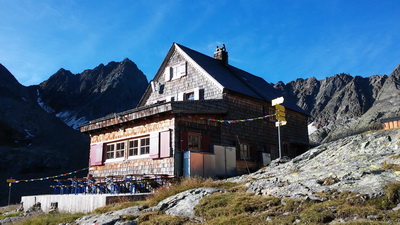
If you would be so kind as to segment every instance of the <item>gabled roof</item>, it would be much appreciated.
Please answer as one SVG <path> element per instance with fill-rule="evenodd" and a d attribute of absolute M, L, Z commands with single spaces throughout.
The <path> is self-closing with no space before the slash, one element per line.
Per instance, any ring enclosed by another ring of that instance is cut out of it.
<path fill-rule="evenodd" d="M 225 65 L 219 60 L 203 54 L 179 44 L 175 43 L 176 45 L 211 76 L 221 85 L 225 88 L 229 90 L 249 96 L 266 101 L 271 102 L 275 98 L 282 96 L 282 93 L 272 87 L 272 85 L 268 83 L 262 78 L 254 75 L 230 65 Z M 306 111 L 302 109 L 295 104 L 287 100 L 283 105 L 288 108 L 295 111 L 308 115 Z"/>

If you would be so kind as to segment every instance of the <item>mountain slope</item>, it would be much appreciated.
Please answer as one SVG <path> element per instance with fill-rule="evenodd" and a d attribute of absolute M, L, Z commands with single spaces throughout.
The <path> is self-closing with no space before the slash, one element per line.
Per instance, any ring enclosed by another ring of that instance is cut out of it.
<path fill-rule="evenodd" d="M 0 151 L 0 180 L 4 180 L 11 177 L 19 179 L 34 176 L 43 172 L 54 172 L 80 168 L 87 163 L 88 157 L 86 154 L 77 158 L 76 155 L 79 155 L 86 150 L 90 140 L 85 136 L 67 126 L 53 115 L 46 112 L 37 104 L 36 97 L 31 97 L 29 88 L 21 85 L 4 66 L 0 65 Z M 14 189 L 21 193 L 12 196 L 16 201 L 19 196 L 28 193 L 36 189 L 22 184 Z M 7 191 L 0 191 L 0 204 L 5 204 L 7 197 Z M 8 186 L 5 182 L 1 182 L 0 190 L 7 190 Z"/>
<path fill-rule="evenodd" d="M 137 104 L 145 90 L 148 84 L 146 76 L 139 70 L 135 63 L 126 58 L 125 60 L 119 63 L 115 62 L 110 62 L 105 66 L 101 64 L 92 70 L 88 70 L 76 75 L 65 69 L 61 69 L 49 78 L 48 80 L 41 83 L 38 88 L 39 92 L 39 97 L 45 106 L 52 109 L 57 116 L 70 126 L 76 128 L 80 125 L 86 122 L 106 115 L 112 113 L 119 112 L 134 108 Z"/>
<path fill-rule="evenodd" d="M 320 81 L 314 78 L 300 79 L 284 84 L 281 81 L 273 86 L 282 91 L 285 97 L 293 100 L 299 106 L 310 113 L 311 116 L 309 122 L 318 130 L 310 135 L 310 141 L 315 144 L 323 143 L 371 129 L 376 129 L 380 127 L 380 119 L 395 116 L 400 114 L 399 108 L 400 90 L 399 65 L 389 76 L 385 75 L 377 75 L 364 78 L 359 76 L 353 77 L 347 74 L 338 74 Z"/>
<path fill-rule="evenodd" d="M 127 59 L 120 63 L 112 62 L 106 66 L 101 65 L 92 70 L 87 70 L 80 74 L 74 75 L 69 71 L 62 69 L 40 85 L 27 87 L 20 84 L 15 78 L 4 66 L 0 64 L 0 180 L 4 180 L 12 177 L 16 179 L 28 179 L 55 175 L 84 168 L 88 166 L 89 148 L 89 137 L 74 129 L 82 123 L 88 120 L 104 116 L 110 113 L 130 109 L 135 107 L 147 86 L 147 79 L 134 63 Z M 44 181 L 33 184 L 24 182 L 13 185 L 12 202 L 18 202 L 21 195 L 37 194 L 50 192 L 49 183 Z M 8 185 L 4 182 L 0 182 L 0 204 L 7 204 Z"/>

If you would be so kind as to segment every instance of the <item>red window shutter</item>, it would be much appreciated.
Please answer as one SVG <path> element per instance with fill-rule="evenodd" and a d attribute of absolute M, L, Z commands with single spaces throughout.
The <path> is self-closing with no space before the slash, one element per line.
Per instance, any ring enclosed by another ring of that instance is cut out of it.
<path fill-rule="evenodd" d="M 154 159 L 159 158 L 159 133 L 157 132 L 152 132 L 154 133 L 150 133 L 150 158 Z"/>
<path fill-rule="evenodd" d="M 171 137 L 169 129 L 168 131 L 160 132 L 160 158 L 166 158 L 171 156 Z"/>
<path fill-rule="evenodd" d="M 90 147 L 90 158 L 89 165 L 92 166 L 102 165 L 103 163 L 103 143 L 99 143 L 97 144 L 92 144 Z"/>
<path fill-rule="evenodd" d="M 187 151 L 189 149 L 188 142 L 188 132 L 181 132 L 181 150 L 183 151 Z"/>
<path fill-rule="evenodd" d="M 201 140 L 201 147 L 203 152 L 210 152 L 210 136 L 208 135 L 203 135 L 202 133 Z"/>

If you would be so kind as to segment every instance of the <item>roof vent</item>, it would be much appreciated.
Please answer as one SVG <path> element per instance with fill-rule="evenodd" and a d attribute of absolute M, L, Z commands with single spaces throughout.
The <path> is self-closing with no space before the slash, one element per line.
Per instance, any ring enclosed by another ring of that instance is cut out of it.
<path fill-rule="evenodd" d="M 217 46 L 216 48 L 216 52 L 214 54 L 214 58 L 218 60 L 220 60 L 223 65 L 228 65 L 228 51 L 227 53 L 225 45 L 224 43 L 221 47 Z"/>

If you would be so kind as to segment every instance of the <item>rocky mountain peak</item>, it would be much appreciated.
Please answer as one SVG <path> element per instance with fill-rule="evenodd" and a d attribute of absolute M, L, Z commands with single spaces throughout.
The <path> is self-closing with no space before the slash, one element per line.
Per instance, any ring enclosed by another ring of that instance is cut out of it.
<path fill-rule="evenodd" d="M 106 65 L 100 64 L 93 69 L 88 69 L 78 74 L 73 75 L 70 71 L 62 69 L 48 79 L 39 86 L 41 101 L 48 107 L 52 108 L 57 115 L 70 126 L 76 127 L 87 121 L 101 117 L 111 113 L 127 110 L 135 107 L 143 94 L 148 84 L 146 77 L 130 59 L 125 59 L 121 62 L 110 62 Z"/>
<path fill-rule="evenodd" d="M 18 82 L 14 76 L 10 73 L 8 69 L 1 64 L 0 65 L 0 96 L 5 97 L 21 97 L 21 90 L 23 86 Z"/>

